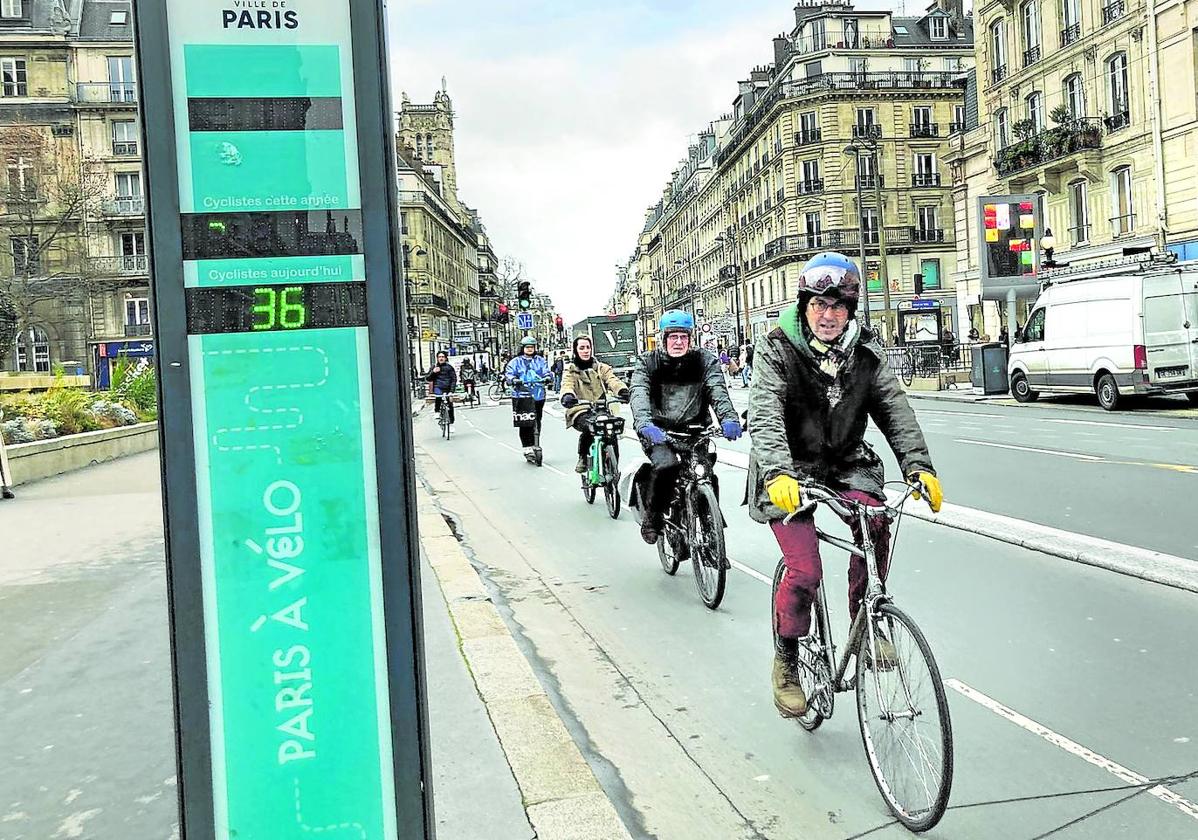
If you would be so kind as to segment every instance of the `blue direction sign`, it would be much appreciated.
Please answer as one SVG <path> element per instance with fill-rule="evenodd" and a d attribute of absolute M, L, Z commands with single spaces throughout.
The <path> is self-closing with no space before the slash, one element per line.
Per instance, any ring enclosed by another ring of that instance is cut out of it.
<path fill-rule="evenodd" d="M 164 397 L 163 452 L 185 838 L 307 840 L 322 833 L 372 840 L 428 836 L 430 787 L 419 658 L 413 487 L 402 465 L 408 389 L 400 387 L 395 328 L 406 316 L 396 311 L 391 234 L 396 221 L 390 162 L 386 56 L 380 54 L 381 9 L 378 0 L 294 0 L 232 4 L 200 0 L 145 0 L 136 4 L 150 196 L 158 349 Z"/>
<path fill-rule="evenodd" d="M 516 324 L 519 329 L 528 331 L 534 329 L 534 317 L 532 313 L 525 312 L 521 312 L 516 314 Z"/>

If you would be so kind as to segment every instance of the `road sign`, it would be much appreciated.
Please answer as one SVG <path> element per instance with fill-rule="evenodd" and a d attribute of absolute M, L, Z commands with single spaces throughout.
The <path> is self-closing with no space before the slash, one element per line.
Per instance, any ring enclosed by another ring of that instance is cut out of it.
<path fill-rule="evenodd" d="M 533 330 L 535 323 L 534 314 L 527 312 L 521 312 L 516 314 L 516 324 L 519 329 L 524 330 Z"/>
<path fill-rule="evenodd" d="M 939 300 L 935 299 L 916 299 L 911 302 L 911 308 L 916 309 L 930 309 L 939 308 L 940 304 Z"/>
<path fill-rule="evenodd" d="M 701 331 L 704 333 L 710 333 L 712 330 L 712 325 L 709 323 L 705 323 L 701 325 Z"/>
<path fill-rule="evenodd" d="M 163 396 L 163 461 L 182 802 L 181 835 L 192 840 L 269 837 L 273 840 L 310 840 L 317 832 L 352 833 L 356 840 L 430 836 L 431 801 L 419 644 L 414 488 L 404 463 L 410 461 L 409 388 L 400 387 L 395 328 L 406 315 L 396 310 L 394 160 L 391 152 L 388 77 L 379 0 L 311 0 L 231 4 L 177 0 L 145 0 L 135 5 L 154 270 L 155 325 Z"/>

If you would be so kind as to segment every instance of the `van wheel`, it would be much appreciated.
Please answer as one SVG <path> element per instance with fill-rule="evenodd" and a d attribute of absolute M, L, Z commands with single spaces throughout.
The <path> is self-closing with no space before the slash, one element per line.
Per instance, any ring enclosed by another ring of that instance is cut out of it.
<path fill-rule="evenodd" d="M 1104 373 L 1098 377 L 1095 386 L 1095 391 L 1099 404 L 1104 410 L 1113 411 L 1117 409 L 1120 399 L 1118 387 L 1112 375 L 1108 373 Z"/>
<path fill-rule="evenodd" d="M 1012 379 L 1011 386 L 1012 393 L 1016 400 L 1021 403 L 1030 403 L 1036 401 L 1039 396 L 1038 392 L 1032 390 L 1025 376 L 1021 373 L 1016 373 Z"/>

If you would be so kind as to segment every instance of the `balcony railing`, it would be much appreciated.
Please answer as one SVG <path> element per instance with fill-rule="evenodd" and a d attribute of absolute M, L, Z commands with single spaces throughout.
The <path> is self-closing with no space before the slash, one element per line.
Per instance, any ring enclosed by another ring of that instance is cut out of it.
<path fill-rule="evenodd" d="M 433 308 L 448 312 L 449 310 L 449 302 L 441 295 L 426 293 L 412 295 L 410 300 L 411 304 L 414 308 Z"/>
<path fill-rule="evenodd" d="M 924 172 L 922 173 L 914 173 L 912 176 L 912 187 L 936 187 L 941 185 L 941 175 L 937 172 Z"/>
<path fill-rule="evenodd" d="M 1079 40 L 1081 33 L 1081 28 L 1080 23 L 1062 29 L 1060 33 L 1060 42 L 1062 47 L 1067 46 Z"/>
<path fill-rule="evenodd" d="M 762 255 L 764 263 L 787 256 L 802 257 L 821 250 L 837 250 L 860 247 L 863 235 L 867 249 L 877 250 L 879 232 L 876 227 L 861 229 L 833 229 L 816 232 L 781 236 L 767 243 Z M 927 229 L 912 227 L 886 226 L 884 231 L 888 247 L 908 247 L 916 244 L 945 242 L 945 231 L 941 229 Z"/>
<path fill-rule="evenodd" d="M 799 181 L 797 185 L 798 193 L 802 195 L 814 194 L 823 192 L 824 188 L 824 180 L 818 178 L 803 181 Z"/>
<path fill-rule="evenodd" d="M 1041 59 L 1041 48 L 1039 44 L 1024 51 L 1023 56 L 1023 67 L 1028 67 L 1037 62 Z"/>
<path fill-rule="evenodd" d="M 1102 18 L 1104 26 L 1124 16 L 1126 9 L 1124 0 L 1116 0 L 1104 6 L 1102 12 Z"/>
<path fill-rule="evenodd" d="M 114 216 L 135 216 L 144 215 L 144 198 L 140 196 L 122 196 L 105 202 L 103 209 L 105 215 Z"/>
<path fill-rule="evenodd" d="M 868 138 L 879 139 L 882 137 L 882 128 L 880 124 L 869 123 L 867 124 L 854 124 L 852 134 L 854 139 Z"/>
<path fill-rule="evenodd" d="M 1115 237 L 1128 236 L 1133 232 L 1135 224 L 1135 214 L 1127 214 L 1114 217 L 1109 220 L 1112 228 L 1112 235 Z"/>
<path fill-rule="evenodd" d="M 871 189 L 884 186 L 884 176 L 880 175 L 879 174 L 857 174 L 855 183 L 863 189 Z"/>
<path fill-rule="evenodd" d="M 1005 64 L 998 66 L 991 69 L 991 84 L 997 84 L 1003 81 L 1007 76 L 1007 68 Z"/>
<path fill-rule="evenodd" d="M 944 241 L 945 237 L 945 233 L 943 229 L 939 228 L 929 228 L 915 227 L 911 229 L 911 238 L 914 243 L 939 243 Z"/>
<path fill-rule="evenodd" d="M 91 258 L 90 263 L 92 271 L 101 274 L 142 275 L 147 274 L 148 260 L 146 254 L 134 255 L 104 256 Z"/>
<path fill-rule="evenodd" d="M 1101 121 L 1091 118 L 1081 118 L 1044 131 L 1028 139 L 1019 141 L 1000 150 L 994 162 L 998 175 L 1003 177 L 1066 157 L 1077 152 L 1101 148 Z"/>
<path fill-rule="evenodd" d="M 133 105 L 137 104 L 137 94 L 135 85 L 131 82 L 80 82 L 75 85 L 75 102 L 82 104 L 110 104 Z"/>
<path fill-rule="evenodd" d="M 915 138 L 934 138 L 939 136 L 939 125 L 935 123 L 917 123 L 910 126 L 910 137 Z"/>
<path fill-rule="evenodd" d="M 152 335 L 152 325 L 149 323 L 126 323 L 124 326 L 124 337 L 144 337 Z"/>
<path fill-rule="evenodd" d="M 949 123 L 949 133 L 950 135 L 962 132 L 965 130 L 965 122 L 954 121 Z"/>
<path fill-rule="evenodd" d="M 822 136 L 822 130 L 819 128 L 811 128 L 807 129 L 802 129 L 796 133 L 795 139 L 796 145 L 801 146 L 821 142 Z"/>
<path fill-rule="evenodd" d="M 138 145 L 137 141 L 113 141 L 112 152 L 113 156 L 136 156 L 138 153 Z"/>
<path fill-rule="evenodd" d="M 1130 115 L 1128 111 L 1123 111 L 1116 114 L 1102 118 L 1108 133 L 1113 133 L 1130 125 Z"/>

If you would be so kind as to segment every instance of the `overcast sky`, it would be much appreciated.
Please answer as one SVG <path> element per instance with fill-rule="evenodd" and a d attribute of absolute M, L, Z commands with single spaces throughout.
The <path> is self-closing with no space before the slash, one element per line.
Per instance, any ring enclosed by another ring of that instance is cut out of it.
<path fill-rule="evenodd" d="M 455 111 L 455 144 L 460 198 L 480 210 L 497 253 L 524 261 L 536 290 L 549 293 L 568 324 L 601 311 L 615 284 L 615 265 L 633 253 L 647 207 L 653 203 L 696 134 L 732 105 L 738 79 L 772 58 L 772 37 L 795 26 L 792 0 L 435 0 L 391 0 L 389 15 L 390 57 L 394 100 L 405 90 L 414 103 L 429 103 L 445 76 Z M 907 14 L 922 12 L 921 4 L 908 3 Z M 885 4 L 876 0 L 863 8 L 880 8 Z"/>

